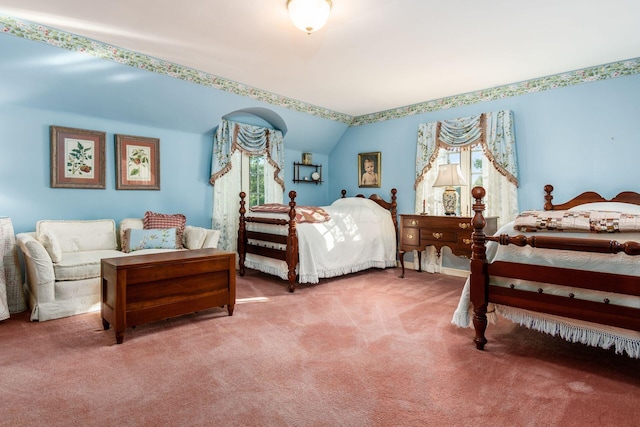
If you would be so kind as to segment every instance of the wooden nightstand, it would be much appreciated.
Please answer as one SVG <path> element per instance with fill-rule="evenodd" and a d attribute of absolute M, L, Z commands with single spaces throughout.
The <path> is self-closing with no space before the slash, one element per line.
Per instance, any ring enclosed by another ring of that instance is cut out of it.
<path fill-rule="evenodd" d="M 435 246 L 439 257 L 443 246 L 449 247 L 454 255 L 471 257 L 471 236 L 473 229 L 471 225 L 471 217 L 414 215 L 400 215 L 399 255 L 402 268 L 402 277 L 404 277 L 405 270 L 404 263 L 404 254 L 408 251 L 418 250 L 419 271 L 421 271 L 421 252 L 428 246 Z M 485 235 L 493 235 L 497 230 L 497 217 L 486 217 Z"/>

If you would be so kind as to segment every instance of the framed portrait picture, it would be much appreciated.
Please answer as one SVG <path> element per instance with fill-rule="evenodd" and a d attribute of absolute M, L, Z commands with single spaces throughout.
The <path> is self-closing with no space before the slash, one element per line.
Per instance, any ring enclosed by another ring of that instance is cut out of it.
<path fill-rule="evenodd" d="M 358 187 L 381 187 L 381 152 L 371 152 L 367 153 L 358 153 Z"/>
<path fill-rule="evenodd" d="M 153 138 L 115 134 L 116 172 L 116 190 L 160 190 L 160 164 L 159 139 Z"/>
<path fill-rule="evenodd" d="M 50 184 L 52 188 L 73 188 L 96 189 L 105 189 L 105 132 L 55 126 L 50 126 L 50 149 L 51 153 Z"/>

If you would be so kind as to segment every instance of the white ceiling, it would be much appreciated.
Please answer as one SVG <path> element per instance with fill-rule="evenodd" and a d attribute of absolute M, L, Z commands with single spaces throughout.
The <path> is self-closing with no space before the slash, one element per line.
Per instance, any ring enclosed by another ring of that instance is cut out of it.
<path fill-rule="evenodd" d="M 640 0 L 546 0 L 532 1 L 508 0 L 335 0 L 327 26 L 309 36 L 295 28 L 290 21 L 284 0 L 0 0 L 0 13 L 55 28 L 206 72 L 283 96 L 349 115 L 357 116 L 572 70 L 633 58 L 640 57 Z"/>

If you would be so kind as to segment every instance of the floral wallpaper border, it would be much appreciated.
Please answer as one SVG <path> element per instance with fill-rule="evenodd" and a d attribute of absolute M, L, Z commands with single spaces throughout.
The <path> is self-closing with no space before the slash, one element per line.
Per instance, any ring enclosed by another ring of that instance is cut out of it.
<path fill-rule="evenodd" d="M 640 58 L 633 59 L 562 73 L 521 82 L 453 96 L 355 117 L 275 94 L 207 73 L 135 52 L 96 41 L 56 29 L 6 16 L 0 16 L 0 25 L 3 33 L 31 40 L 45 43 L 65 49 L 89 54 L 93 56 L 187 81 L 221 90 L 292 110 L 355 126 L 396 119 L 414 115 L 526 94 L 640 73 Z"/>
<path fill-rule="evenodd" d="M 6 16 L 0 16 L 0 29 L 4 33 L 78 52 L 86 53 L 93 56 L 176 78 L 243 96 L 296 111 L 310 114 L 331 120 L 349 124 L 353 120 L 352 116 L 326 109 L 296 100 L 288 98 L 191 68 L 183 66 L 125 49 L 82 37 L 74 34 L 37 24 L 31 23 Z"/>
<path fill-rule="evenodd" d="M 361 116 L 355 117 L 350 126 L 355 126 L 388 120 L 467 105 L 549 90 L 564 87 L 640 73 L 640 58 L 626 60 L 558 74 L 525 81 L 434 100 Z"/>

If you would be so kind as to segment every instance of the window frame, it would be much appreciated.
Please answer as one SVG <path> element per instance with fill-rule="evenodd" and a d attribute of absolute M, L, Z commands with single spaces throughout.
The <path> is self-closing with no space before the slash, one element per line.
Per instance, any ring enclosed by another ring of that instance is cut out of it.
<path fill-rule="evenodd" d="M 454 187 L 459 196 L 458 210 L 455 215 L 467 217 L 471 215 L 471 209 L 472 205 L 471 190 L 476 184 L 474 184 L 474 176 L 476 181 L 480 178 L 480 183 L 476 185 L 481 185 L 483 174 L 483 168 L 486 161 L 482 147 L 480 144 L 464 147 L 459 147 L 441 148 L 441 153 L 438 154 L 436 165 L 450 163 L 459 163 L 461 173 L 468 185 L 460 187 Z M 472 154 L 479 151 L 482 162 L 481 169 L 474 168 L 473 163 L 474 159 Z"/>
<path fill-rule="evenodd" d="M 266 195 L 264 185 L 264 163 L 266 160 L 266 155 L 256 156 L 251 156 L 243 152 L 241 164 L 241 191 L 245 192 L 248 207 L 252 207 L 257 205 L 264 204 Z M 261 195 L 258 191 L 258 195 L 255 199 L 251 190 L 252 184 L 251 162 L 256 159 L 261 159 L 263 163 L 261 171 L 254 176 L 259 180 L 262 180 L 262 186 L 255 187 L 262 189 Z M 251 203 L 257 199 L 257 203 Z"/>

